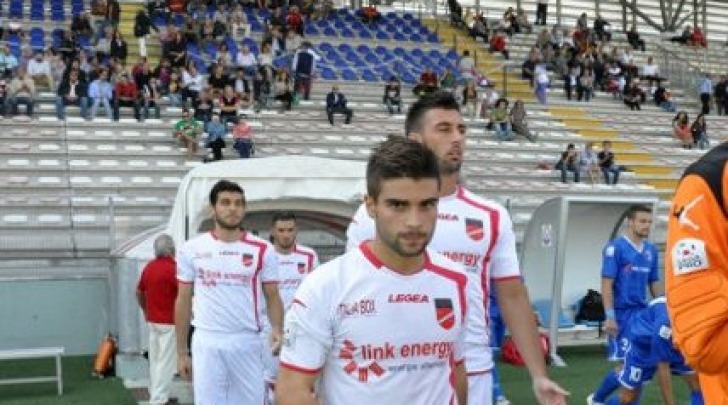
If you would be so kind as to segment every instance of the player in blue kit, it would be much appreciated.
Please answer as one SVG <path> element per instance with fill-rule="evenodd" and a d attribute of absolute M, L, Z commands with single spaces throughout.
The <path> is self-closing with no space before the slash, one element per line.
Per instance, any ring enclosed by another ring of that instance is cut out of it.
<path fill-rule="evenodd" d="M 671 374 L 682 376 L 690 390 L 690 405 L 700 405 L 704 403 L 696 374 L 685 362 L 684 358 L 677 350 L 672 341 L 672 331 L 664 296 L 653 300 L 649 303 L 648 307 L 635 313 L 629 322 L 624 328 L 623 336 L 627 344 L 623 367 L 618 375 L 618 380 L 621 385 L 619 395 L 604 401 L 598 401 L 595 394 L 587 399 L 587 404 L 622 405 L 638 404 L 642 386 L 650 380 L 657 373 L 663 399 L 665 404 L 671 405 L 676 404 L 672 393 Z"/>

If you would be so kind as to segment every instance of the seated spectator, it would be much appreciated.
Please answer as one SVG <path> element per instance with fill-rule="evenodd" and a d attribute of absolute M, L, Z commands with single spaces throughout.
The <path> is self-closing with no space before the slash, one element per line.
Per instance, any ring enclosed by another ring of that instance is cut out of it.
<path fill-rule="evenodd" d="M 495 131 L 497 138 L 501 141 L 508 141 L 512 139 L 511 125 L 508 108 L 508 102 L 505 98 L 501 98 L 496 103 L 490 114 L 490 123 Z"/>
<path fill-rule="evenodd" d="M 577 90 L 578 86 L 578 81 L 581 74 L 581 66 L 576 60 L 572 60 L 572 62 L 568 65 L 566 74 L 563 76 L 564 86 L 564 93 L 568 101 L 572 99 L 573 91 Z"/>
<path fill-rule="evenodd" d="M 163 86 L 163 94 L 166 95 L 171 106 L 176 107 L 180 107 L 182 104 L 183 97 L 182 93 L 183 89 L 183 84 L 182 80 L 179 75 L 176 71 L 172 71 L 169 75 L 169 80 L 165 89 Z"/>
<path fill-rule="evenodd" d="M 521 100 L 516 100 L 510 112 L 510 120 L 513 131 L 516 134 L 526 137 L 529 141 L 534 142 L 536 141 L 536 135 L 530 131 L 527 120 L 527 116 L 524 102 Z"/>
<path fill-rule="evenodd" d="M 602 149 L 597 155 L 599 163 L 599 166 L 603 174 L 604 178 L 606 184 L 616 185 L 618 182 L 620 173 L 622 169 L 621 167 L 615 164 L 615 156 L 611 149 L 611 141 L 604 140 L 602 144 Z"/>
<path fill-rule="evenodd" d="M 638 33 L 635 25 L 632 25 L 630 29 L 626 34 L 628 42 L 634 50 L 640 50 L 644 53 L 646 49 L 645 46 L 645 41 L 641 39 L 639 33 Z"/>
<path fill-rule="evenodd" d="M 204 125 L 211 120 L 214 108 L 214 99 L 210 90 L 211 89 L 205 89 L 200 92 L 198 101 L 195 107 L 194 111 L 194 115 L 195 120 L 202 122 Z"/>
<path fill-rule="evenodd" d="M 460 73 L 460 78 L 465 82 L 474 80 L 476 75 L 475 66 L 475 61 L 471 56 L 469 50 L 464 50 L 462 57 L 458 63 L 458 69 Z"/>
<path fill-rule="evenodd" d="M 662 78 L 660 75 L 659 66 L 655 63 L 653 57 L 649 56 L 646 63 L 642 68 L 641 80 L 648 80 L 649 85 L 652 89 L 655 82 L 659 88 Z"/>
<path fill-rule="evenodd" d="M 440 80 L 440 89 L 451 92 L 454 91 L 458 84 L 457 79 L 454 73 L 448 68 L 446 68 Z"/>
<path fill-rule="evenodd" d="M 671 37 L 670 40 L 672 42 L 680 43 L 684 45 L 689 43 L 692 40 L 693 36 L 693 31 L 691 26 L 690 25 L 686 25 L 684 29 L 681 34 L 682 35 Z"/>
<path fill-rule="evenodd" d="M 438 81 L 437 74 L 427 67 L 420 76 L 419 80 L 413 89 L 414 94 L 419 97 L 432 93 L 438 89 Z"/>
<path fill-rule="evenodd" d="M 173 67 L 182 68 L 187 64 L 187 42 L 180 32 L 173 30 L 173 37 L 163 45 L 163 58 L 169 59 Z"/>
<path fill-rule="evenodd" d="M 258 67 L 258 63 L 256 57 L 250 50 L 248 46 L 242 46 L 237 56 L 236 61 L 237 65 L 243 69 L 247 77 L 251 77 L 254 75 Z"/>
<path fill-rule="evenodd" d="M 694 145 L 703 150 L 708 149 L 710 144 L 708 138 L 707 129 L 707 125 L 705 119 L 705 114 L 700 113 L 692 124 L 691 127 L 691 132 L 693 140 L 693 145 Z"/>
<path fill-rule="evenodd" d="M 624 103 L 632 110 L 641 110 L 640 104 L 642 94 L 637 81 L 632 81 L 632 83 L 625 89 L 623 99 Z"/>
<path fill-rule="evenodd" d="M 333 127 L 334 123 L 333 118 L 334 114 L 344 114 L 346 117 L 345 124 L 350 124 L 353 114 L 353 110 L 347 107 L 347 100 L 344 94 L 340 92 L 338 86 L 334 85 L 331 92 L 327 94 L 326 105 L 326 109 L 328 120 Z"/>
<path fill-rule="evenodd" d="M 474 117 L 477 107 L 479 101 L 478 97 L 478 93 L 476 89 L 474 81 L 469 81 L 466 85 L 462 92 L 462 102 L 464 109 L 465 115 L 472 117 Z"/>
<path fill-rule="evenodd" d="M 245 13 L 239 13 L 241 14 L 236 14 L 232 17 L 231 26 L 231 30 L 230 28 L 232 38 L 237 42 L 241 41 L 245 38 L 247 38 L 250 36 L 251 28 L 251 24 L 248 23 L 247 18 Z"/>
<path fill-rule="evenodd" d="M 361 18 L 364 23 L 371 23 L 379 21 L 382 18 L 380 13 L 374 5 L 370 4 L 370 5 L 362 7 L 361 12 Z"/>
<path fill-rule="evenodd" d="M 489 48 L 489 52 L 493 53 L 498 52 L 502 54 L 505 59 L 509 59 L 509 52 L 507 49 L 507 37 L 504 31 L 496 31 L 491 39 Z"/>
<path fill-rule="evenodd" d="M 77 35 L 80 35 L 68 30 L 63 31 L 63 36 L 60 45 L 56 51 L 62 55 L 64 62 L 69 63 L 77 57 L 80 47 L 76 39 Z"/>
<path fill-rule="evenodd" d="M 120 107 L 130 107 L 133 109 L 134 117 L 137 121 L 141 121 L 139 96 L 136 84 L 130 80 L 128 73 L 122 73 L 117 81 L 115 88 L 115 96 L 113 100 L 113 117 L 114 121 L 118 121 L 120 117 Z"/>
<path fill-rule="evenodd" d="M 220 110 L 220 118 L 223 124 L 232 123 L 237 123 L 238 110 L 241 104 L 241 101 L 235 92 L 231 84 L 226 85 L 222 95 L 217 99 L 218 107 Z"/>
<path fill-rule="evenodd" d="M 604 19 L 598 12 L 593 23 L 594 33 L 599 41 L 603 41 L 610 42 L 612 37 L 611 31 L 610 30 L 611 26 L 609 22 Z"/>
<path fill-rule="evenodd" d="M 517 25 L 517 16 L 515 11 L 513 7 L 509 7 L 504 13 L 503 17 L 499 24 L 498 28 L 504 32 L 509 36 L 512 36 L 514 32 L 519 32 Z"/>
<path fill-rule="evenodd" d="M 655 91 L 654 96 L 654 100 L 656 104 L 664 110 L 668 112 L 676 112 L 676 107 L 674 101 L 672 101 L 672 96 L 670 92 L 660 85 Z"/>
<path fill-rule="evenodd" d="M 226 146 L 224 138 L 227 131 L 227 127 L 225 123 L 221 121 L 221 116 L 216 113 L 212 115 L 211 121 L 205 125 L 205 132 L 207 133 L 207 137 L 205 147 L 212 152 L 205 158 L 205 162 L 222 160 L 223 156 L 223 151 Z"/>
<path fill-rule="evenodd" d="M 184 144 L 187 149 L 187 155 L 190 159 L 194 157 L 196 153 L 198 145 L 198 137 L 203 131 L 203 124 L 195 119 L 189 112 L 188 110 L 184 110 L 182 114 L 182 119 L 175 124 L 173 136 Z"/>
<path fill-rule="evenodd" d="M 88 38 L 92 36 L 93 31 L 91 25 L 89 16 L 87 12 L 85 10 L 73 17 L 70 28 L 71 32 L 77 36 L 84 36 Z"/>
<path fill-rule="evenodd" d="M 573 172 L 574 183 L 580 182 L 580 169 L 579 165 L 580 161 L 578 152 L 577 152 L 574 143 L 569 143 L 565 151 L 561 153 L 561 155 L 554 168 L 561 172 L 561 180 L 563 183 L 567 183 L 567 172 L 569 171 Z"/>
<path fill-rule="evenodd" d="M 91 109 L 89 119 L 93 120 L 96 116 L 96 113 L 99 105 L 103 105 L 108 118 L 111 120 L 113 119 L 112 103 L 113 99 L 113 89 L 108 79 L 109 72 L 105 69 L 102 69 L 99 73 L 98 78 L 90 83 L 88 93 L 91 104 Z"/>
<path fill-rule="evenodd" d="M 35 54 L 34 58 L 27 62 L 27 75 L 33 80 L 36 87 L 43 85 L 48 86 L 52 92 L 55 88 L 53 80 L 51 63 L 49 58 L 44 57 L 44 53 L 39 51 Z"/>
<path fill-rule="evenodd" d="M 471 26 L 468 26 L 470 35 L 477 40 L 478 37 L 482 38 L 484 42 L 488 42 L 489 38 L 489 33 L 488 29 L 487 20 L 481 15 L 483 14 L 479 14 L 473 17 L 473 21 Z"/>
<path fill-rule="evenodd" d="M 190 63 L 186 70 L 183 70 L 182 75 L 183 88 L 182 93 L 182 100 L 184 104 L 195 106 L 198 102 L 200 93 L 205 86 L 205 79 L 198 71 L 194 63 Z"/>
<path fill-rule="evenodd" d="M 589 102 L 593 95 L 595 78 L 592 66 L 587 65 L 582 71 L 578 79 L 577 90 L 577 100 L 580 101 L 584 100 L 587 102 Z"/>
<path fill-rule="evenodd" d="M 300 12 L 297 6 L 291 6 L 289 10 L 288 14 L 286 18 L 286 22 L 289 30 L 292 30 L 296 32 L 300 35 L 303 35 L 304 31 L 304 17 Z M 377 19 L 376 14 L 372 19 Z M 374 8 L 374 9 L 376 13 L 376 8 Z"/>
<path fill-rule="evenodd" d="M 146 85 L 145 84 L 141 91 L 142 96 L 141 101 L 141 106 L 144 112 L 144 119 L 150 119 L 150 108 L 154 108 L 154 119 L 160 119 L 160 108 L 159 104 L 161 100 L 161 88 L 156 77 L 151 77 Z"/>
<path fill-rule="evenodd" d="M 388 84 L 387 84 L 384 89 L 383 101 L 387 108 L 390 115 L 394 115 L 396 106 L 397 114 L 401 114 L 402 110 L 401 85 L 399 81 L 396 76 L 391 76 Z"/>
<path fill-rule="evenodd" d="M 241 115 L 237 124 L 233 125 L 232 133 L 234 142 L 233 147 L 238 153 L 240 158 L 247 158 L 251 157 L 253 150 L 253 136 L 252 129 L 244 120 L 244 116 Z"/>
<path fill-rule="evenodd" d="M 533 26 L 529 21 L 526 13 L 522 8 L 518 8 L 517 13 L 516 20 L 518 32 L 526 33 L 530 34 L 533 30 Z"/>
<path fill-rule="evenodd" d="M 87 119 L 88 117 L 88 87 L 85 82 L 81 81 L 79 78 L 79 70 L 72 70 L 69 74 L 68 79 L 61 82 L 58 89 L 56 100 L 56 115 L 59 120 L 65 120 L 65 110 L 67 105 L 75 105 L 80 107 L 82 118 Z"/>
<path fill-rule="evenodd" d="M 693 30 L 692 34 L 689 41 L 688 42 L 689 45 L 692 45 L 698 47 L 703 47 L 703 48 L 707 47 L 707 41 L 705 36 L 702 31 L 699 27 L 695 27 Z"/>
<path fill-rule="evenodd" d="M 0 69 L 0 76 L 2 77 L 9 78 L 19 65 L 19 62 L 15 55 L 11 52 L 9 47 L 6 43 L 5 45 L 0 45 L 0 49 L 3 55 L 3 65 Z"/>
<path fill-rule="evenodd" d="M 594 142 L 590 141 L 585 144 L 584 149 L 580 156 L 580 161 L 579 165 L 581 170 L 587 173 L 593 185 L 595 183 L 599 176 L 601 169 L 599 166 L 599 160 L 597 152 L 593 150 Z"/>
<path fill-rule="evenodd" d="M 301 47 L 303 40 L 299 34 L 294 31 L 287 31 L 284 41 L 284 49 L 288 55 L 293 55 L 294 52 Z"/>
<path fill-rule="evenodd" d="M 532 49 L 527 60 L 522 63 L 521 70 L 521 77 L 526 80 L 528 80 L 531 87 L 533 88 L 534 84 L 534 73 L 536 65 L 539 60 L 539 52 Z"/>
<path fill-rule="evenodd" d="M 212 70 L 212 74 L 208 78 L 207 83 L 213 94 L 213 97 L 219 97 L 222 93 L 225 87 L 231 84 L 230 77 L 226 74 L 224 70 L 224 66 L 220 64 L 216 64 Z"/>
<path fill-rule="evenodd" d="M 18 115 L 19 112 L 18 105 L 21 104 L 25 105 L 26 109 L 26 116 L 33 118 L 34 102 L 37 96 L 37 93 L 34 81 L 26 73 L 25 69 L 19 68 L 15 77 L 10 82 L 8 93 L 8 98 L 7 102 L 13 116 Z"/>
<path fill-rule="evenodd" d="M 291 86 L 291 80 L 286 69 L 279 70 L 273 83 L 273 94 L 275 100 L 281 102 L 284 110 L 289 111 L 292 109 L 293 94 Z"/>
<path fill-rule="evenodd" d="M 547 90 L 549 86 L 550 80 L 544 64 L 537 64 L 535 71 L 535 85 L 534 92 L 540 104 L 545 105 L 547 104 Z"/>
<path fill-rule="evenodd" d="M 128 47 L 127 43 L 122 34 L 120 30 L 115 30 L 113 34 L 113 38 L 110 45 L 110 51 L 109 56 L 122 62 L 125 63 L 128 55 Z"/>

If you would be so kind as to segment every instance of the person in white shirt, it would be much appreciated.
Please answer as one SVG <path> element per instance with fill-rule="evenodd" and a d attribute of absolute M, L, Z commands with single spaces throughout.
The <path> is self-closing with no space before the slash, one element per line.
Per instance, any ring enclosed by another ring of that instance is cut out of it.
<path fill-rule="evenodd" d="M 242 46 L 239 51 L 237 55 L 236 62 L 238 67 L 242 67 L 244 70 L 247 77 L 254 76 L 257 70 L 258 63 L 256 57 L 250 50 L 247 46 Z"/>
<path fill-rule="evenodd" d="M 565 404 L 566 392 L 548 377 L 538 336 L 533 320 L 528 294 L 522 281 L 515 249 L 515 237 L 508 212 L 499 204 L 479 197 L 457 183 L 464 157 L 465 135 L 466 128 L 457 102 L 451 94 L 440 92 L 423 98 L 411 106 L 405 121 L 405 132 L 408 137 L 422 143 L 438 156 L 441 183 L 437 227 L 429 246 L 449 258 L 464 265 L 468 274 L 468 318 L 466 340 L 466 368 L 468 372 L 468 405 L 490 405 L 492 401 L 491 376 L 489 372 L 493 366 L 487 322 L 488 316 L 488 291 L 494 287 L 504 320 L 525 360 L 533 382 L 533 389 L 539 403 L 552 405 Z M 374 223 L 366 207 L 362 206 L 357 212 L 347 230 L 347 248 L 352 251 L 363 242 L 376 236 Z"/>
<path fill-rule="evenodd" d="M 654 83 L 656 82 L 658 88 L 662 79 L 660 76 L 659 66 L 654 61 L 653 57 L 649 56 L 646 63 L 642 68 L 642 74 L 641 78 L 644 80 L 648 80 L 650 88 L 652 94 L 656 89 Z"/>
<path fill-rule="evenodd" d="M 267 349 L 260 338 L 263 327 L 260 308 L 265 305 L 271 329 L 271 350 L 278 350 L 282 325 L 283 309 L 278 290 L 277 260 L 272 246 L 266 241 L 240 229 L 245 210 L 244 190 L 237 184 L 226 180 L 220 180 L 213 186 L 209 197 L 215 228 L 186 242 L 177 253 L 177 277 L 179 284 L 175 312 L 179 374 L 186 380 L 192 379 L 196 405 L 221 405 L 264 404 L 266 388 L 264 374 L 263 351 Z M 194 308 L 193 324 L 195 328 L 190 351 L 188 352 L 190 320 Z M 192 301 L 194 290 L 194 307 Z"/>
<path fill-rule="evenodd" d="M 297 289 L 306 276 L 319 266 L 318 254 L 311 248 L 300 244 L 296 242 L 298 231 L 297 221 L 294 213 L 290 211 L 279 211 L 272 215 L 270 240 L 273 244 L 278 260 L 279 284 L 279 293 L 283 304 L 284 312 L 290 307 Z M 266 381 L 274 387 L 278 374 L 278 359 L 270 350 L 265 352 L 264 360 L 266 364 Z"/>
<path fill-rule="evenodd" d="M 195 105 L 199 97 L 200 92 L 206 87 L 206 80 L 198 71 L 194 63 L 190 63 L 186 70 L 183 70 L 182 77 L 183 88 L 182 97 L 183 103 L 187 103 L 187 99 L 191 99 L 192 105 Z"/>
<path fill-rule="evenodd" d="M 318 393 L 325 404 L 339 405 L 406 404 L 415 405 L 438 404 L 467 404 L 467 382 L 464 364 L 464 346 L 467 276 L 459 265 L 427 248 L 434 231 L 438 213 L 437 203 L 439 188 L 437 157 L 420 143 L 394 136 L 380 144 L 370 157 L 366 169 L 367 186 L 366 209 L 375 224 L 374 239 L 321 266 L 305 278 L 298 290 L 286 315 L 280 373 L 277 385 L 278 405 L 315 405 L 319 403 L 313 393 L 317 379 L 322 379 Z"/>
<path fill-rule="evenodd" d="M 36 86 L 45 85 L 49 87 L 50 91 L 54 91 L 55 87 L 52 72 L 50 60 L 44 57 L 44 53 L 40 51 L 36 53 L 34 58 L 28 61 L 27 73 L 33 80 Z"/>

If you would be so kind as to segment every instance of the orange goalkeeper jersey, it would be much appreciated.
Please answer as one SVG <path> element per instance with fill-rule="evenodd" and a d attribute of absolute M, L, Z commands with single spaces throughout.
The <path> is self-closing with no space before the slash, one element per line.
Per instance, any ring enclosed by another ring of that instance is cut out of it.
<path fill-rule="evenodd" d="M 675 341 L 690 365 L 698 371 L 705 401 L 709 405 L 728 405 L 728 171 L 726 163 L 728 159 L 728 142 L 715 147 L 687 169 L 676 192 L 671 208 L 665 256 L 667 297 Z"/>

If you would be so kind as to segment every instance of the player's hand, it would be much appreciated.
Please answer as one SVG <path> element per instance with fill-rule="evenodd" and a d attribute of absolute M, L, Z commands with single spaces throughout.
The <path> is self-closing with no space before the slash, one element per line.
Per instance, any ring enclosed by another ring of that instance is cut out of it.
<path fill-rule="evenodd" d="M 178 373 L 182 379 L 188 382 L 192 380 L 192 373 L 191 358 L 189 354 L 182 354 L 178 355 L 178 359 L 177 363 Z"/>
<path fill-rule="evenodd" d="M 534 379 L 533 384 L 533 389 L 539 404 L 542 405 L 566 405 L 566 397 L 570 394 L 546 376 Z"/>
<path fill-rule="evenodd" d="M 607 319 L 604 324 L 604 328 L 606 333 L 610 336 L 615 337 L 617 334 L 618 330 L 618 326 L 615 320 L 613 319 Z"/>
<path fill-rule="evenodd" d="M 270 344 L 272 353 L 274 356 L 278 356 L 280 352 L 281 344 L 281 331 L 276 329 L 273 329 L 270 334 Z"/>

